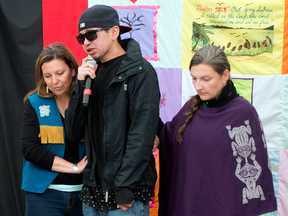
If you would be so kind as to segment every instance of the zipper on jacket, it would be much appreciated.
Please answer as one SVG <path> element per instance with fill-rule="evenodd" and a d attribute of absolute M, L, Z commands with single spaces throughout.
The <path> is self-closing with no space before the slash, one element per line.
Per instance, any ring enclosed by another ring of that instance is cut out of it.
<path fill-rule="evenodd" d="M 105 201 L 107 204 L 108 201 L 108 197 L 109 191 L 107 190 L 105 194 Z"/>

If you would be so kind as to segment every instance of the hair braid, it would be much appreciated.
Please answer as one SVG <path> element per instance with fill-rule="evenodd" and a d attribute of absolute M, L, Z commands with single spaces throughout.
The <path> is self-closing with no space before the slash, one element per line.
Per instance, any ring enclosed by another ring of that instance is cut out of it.
<path fill-rule="evenodd" d="M 183 134 L 188 124 L 191 122 L 192 118 L 197 110 L 199 109 L 200 105 L 200 99 L 199 95 L 196 95 L 190 99 L 190 102 L 193 102 L 195 99 L 195 103 L 192 106 L 189 112 L 188 112 L 184 114 L 188 116 L 186 120 L 185 121 L 184 125 L 178 130 L 177 139 L 177 140 L 180 144 L 183 140 Z"/>

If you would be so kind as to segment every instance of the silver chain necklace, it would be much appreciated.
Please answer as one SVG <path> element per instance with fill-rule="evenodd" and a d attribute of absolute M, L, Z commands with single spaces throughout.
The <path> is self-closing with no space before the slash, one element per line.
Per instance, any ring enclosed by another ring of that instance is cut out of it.
<path fill-rule="evenodd" d="M 65 113 L 63 109 L 59 103 L 58 105 L 63 113 L 63 118 L 65 118 Z"/>

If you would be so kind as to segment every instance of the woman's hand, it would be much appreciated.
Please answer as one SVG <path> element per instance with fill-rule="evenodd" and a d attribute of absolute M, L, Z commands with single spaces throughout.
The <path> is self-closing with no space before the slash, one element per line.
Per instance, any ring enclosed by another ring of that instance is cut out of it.
<path fill-rule="evenodd" d="M 152 151 L 153 152 L 157 149 L 155 148 L 159 148 L 160 142 L 160 141 L 157 135 L 156 136 L 154 141 L 154 145 Z"/>
<path fill-rule="evenodd" d="M 93 79 L 97 76 L 96 75 L 95 72 L 98 66 L 97 64 L 96 67 L 92 64 L 86 61 L 92 60 L 94 59 L 89 56 L 87 57 L 82 60 L 82 64 L 78 69 L 78 77 L 77 75 L 78 80 L 85 80 L 86 76 L 90 76 L 92 80 Z"/>
<path fill-rule="evenodd" d="M 86 155 L 82 160 L 77 163 L 78 170 L 78 174 L 82 173 L 84 170 L 88 162 L 87 157 Z"/>
<path fill-rule="evenodd" d="M 53 164 L 51 170 L 57 172 L 65 173 L 69 173 L 73 174 L 75 173 L 74 168 L 74 164 L 68 161 L 57 156 L 55 156 L 54 159 Z M 82 160 L 77 163 L 77 165 L 78 169 L 77 174 L 79 174 L 83 172 L 88 162 L 87 157 L 86 155 Z"/>

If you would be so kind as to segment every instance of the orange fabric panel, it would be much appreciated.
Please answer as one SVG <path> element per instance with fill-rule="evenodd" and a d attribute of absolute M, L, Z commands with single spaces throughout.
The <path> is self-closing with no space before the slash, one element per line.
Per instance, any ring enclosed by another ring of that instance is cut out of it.
<path fill-rule="evenodd" d="M 157 150 L 154 152 L 156 168 L 158 178 L 157 179 L 154 192 L 155 193 L 155 197 L 150 205 L 150 216 L 158 216 L 158 208 L 159 204 L 158 200 L 159 184 L 159 171 L 160 167 L 159 160 L 159 149 L 155 149 Z"/>

